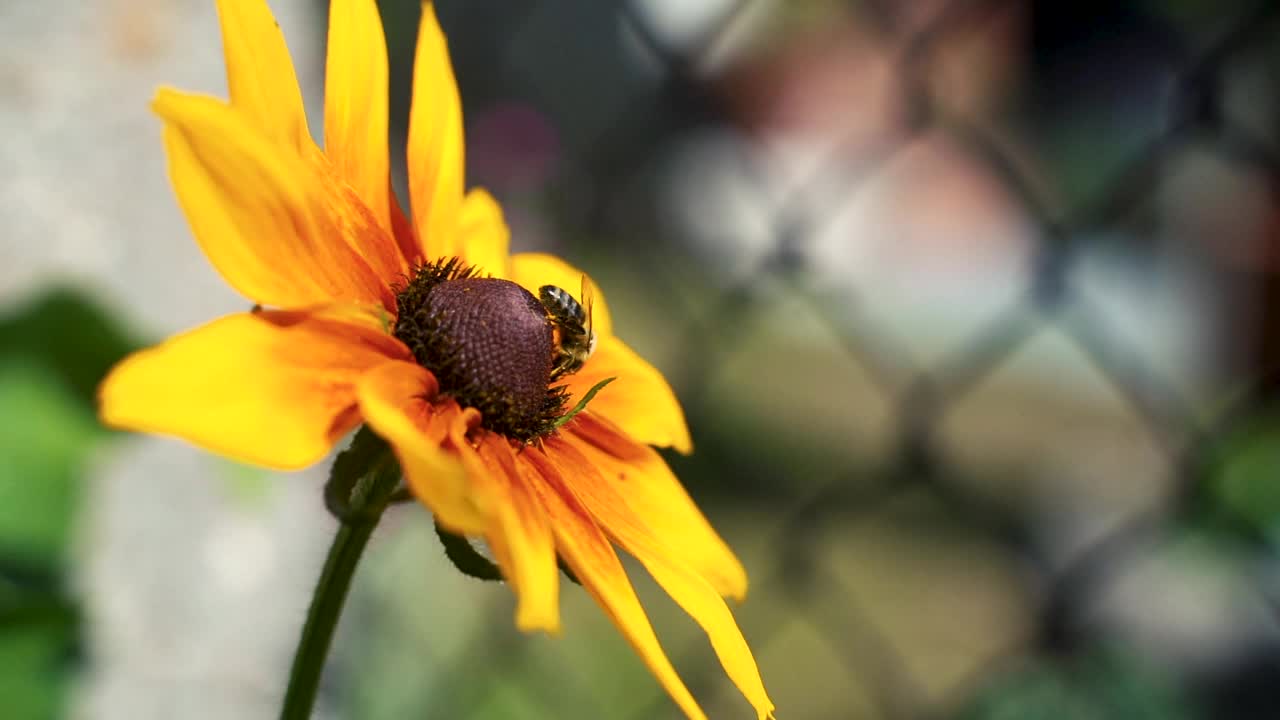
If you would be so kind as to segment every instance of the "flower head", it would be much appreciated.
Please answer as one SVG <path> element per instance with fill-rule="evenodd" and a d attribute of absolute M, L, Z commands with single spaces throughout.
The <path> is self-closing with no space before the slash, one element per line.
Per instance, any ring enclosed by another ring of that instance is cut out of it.
<path fill-rule="evenodd" d="M 416 52 L 408 145 L 410 216 L 401 209 L 389 183 L 387 54 L 375 0 L 332 0 L 329 29 L 323 151 L 312 140 L 285 40 L 263 0 L 219 0 L 231 100 L 160 89 L 152 105 L 160 117 L 173 187 L 200 246 L 227 282 L 259 308 L 226 316 L 124 359 L 104 380 L 100 393 L 102 419 L 115 427 L 173 435 L 235 459 L 274 468 L 297 469 L 321 460 L 339 439 L 363 423 L 391 444 L 411 490 L 448 530 L 485 539 L 517 598 L 516 625 L 525 630 L 559 630 L 557 555 L 570 567 L 688 716 L 704 717 L 661 649 L 613 547 L 630 552 L 706 631 L 728 674 L 763 718 L 773 713 L 754 660 L 722 598 L 744 596 L 747 582 L 743 567 L 703 517 L 652 445 L 688 452 L 691 446 L 681 409 L 664 377 L 615 336 L 601 290 L 578 270 L 549 254 L 508 254 L 509 234 L 497 202 L 484 190 L 464 190 L 462 112 L 445 42 L 431 6 L 424 4 Z M 588 348 L 564 362 L 566 331 L 538 297 L 544 286 L 587 289 L 594 298 Z M 565 411 L 610 377 L 586 409 L 564 422 Z"/>

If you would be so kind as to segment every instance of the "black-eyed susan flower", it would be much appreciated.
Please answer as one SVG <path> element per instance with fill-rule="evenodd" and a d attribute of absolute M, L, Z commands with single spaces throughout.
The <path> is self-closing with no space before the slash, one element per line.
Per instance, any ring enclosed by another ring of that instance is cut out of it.
<path fill-rule="evenodd" d="M 389 183 L 387 56 L 375 0 L 333 0 L 329 27 L 323 151 L 311 140 L 292 63 L 280 30 L 263 0 L 219 0 L 231 101 L 164 88 L 155 96 L 173 187 L 200 246 L 226 281 L 259 307 L 221 318 L 126 358 L 101 386 L 101 416 L 115 427 L 172 435 L 240 461 L 281 469 L 303 468 L 324 458 L 338 440 L 363 422 L 392 446 L 409 488 L 452 532 L 484 538 L 517 598 L 516 623 L 522 630 L 559 630 L 557 557 L 564 559 L 688 717 L 704 716 L 664 654 L 614 550 L 615 543 L 637 558 L 669 594 L 705 629 L 728 675 L 763 718 L 773 713 L 753 658 L 723 598 L 745 596 L 746 572 L 651 446 L 691 449 L 681 408 L 663 376 L 615 336 L 603 294 L 578 270 L 549 254 L 508 254 L 509 234 L 498 205 L 485 190 L 464 190 L 462 112 L 444 38 L 430 5 L 424 5 L 416 52 L 408 148 L 410 217 L 403 212 Z M 583 364 L 560 363 L 562 332 L 537 293 L 545 286 L 591 290 L 594 350 Z M 562 422 L 593 388 L 611 378 L 583 411 Z"/>

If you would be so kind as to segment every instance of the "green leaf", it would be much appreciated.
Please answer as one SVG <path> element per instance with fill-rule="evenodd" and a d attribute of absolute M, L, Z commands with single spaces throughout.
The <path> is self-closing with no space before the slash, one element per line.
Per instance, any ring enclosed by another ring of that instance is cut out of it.
<path fill-rule="evenodd" d="M 362 426 L 353 437 L 351 444 L 336 457 L 324 490 L 324 497 L 327 509 L 342 522 L 366 517 L 372 507 L 379 507 L 389 498 L 376 498 L 371 495 L 385 493 L 389 496 L 394 491 L 396 483 L 390 481 L 388 474 L 394 472 L 398 479 L 399 470 L 385 441 L 366 426 Z"/>
<path fill-rule="evenodd" d="M 460 572 L 474 578 L 487 581 L 499 581 L 503 580 L 500 570 L 492 561 L 480 554 L 467 538 L 443 529 L 437 521 L 435 529 L 448 558 Z M 557 556 L 557 566 L 566 578 L 576 585 L 581 585 L 580 581 L 561 557 Z"/>
<path fill-rule="evenodd" d="M 576 406 L 567 413 L 556 420 L 553 424 L 553 428 L 557 429 L 565 424 L 575 416 L 586 408 L 587 404 L 594 398 L 597 393 L 607 385 L 616 379 L 616 377 L 611 377 L 600 381 L 593 386 L 582 398 Z"/>
<path fill-rule="evenodd" d="M 499 581 L 503 579 L 499 570 L 493 562 L 479 553 L 466 538 L 453 533 L 443 528 L 437 520 L 435 524 L 435 529 L 448 558 L 460 572 L 474 578 L 487 581 Z"/>

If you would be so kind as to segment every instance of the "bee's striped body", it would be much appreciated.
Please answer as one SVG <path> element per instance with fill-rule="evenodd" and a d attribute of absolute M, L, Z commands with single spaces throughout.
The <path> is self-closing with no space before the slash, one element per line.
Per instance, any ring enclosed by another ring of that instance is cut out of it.
<path fill-rule="evenodd" d="M 565 290 L 557 286 L 545 285 L 539 288 L 539 299 L 557 331 L 557 348 L 551 376 L 554 380 L 579 370 L 595 349 L 596 337 L 592 328 L 590 299 L 586 298 L 586 307 Z M 584 297 L 586 284 L 584 281 Z"/>

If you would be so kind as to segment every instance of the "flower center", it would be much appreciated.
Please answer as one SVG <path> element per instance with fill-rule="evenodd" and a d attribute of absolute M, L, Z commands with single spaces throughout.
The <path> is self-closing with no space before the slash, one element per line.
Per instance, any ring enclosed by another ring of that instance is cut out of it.
<path fill-rule="evenodd" d="M 502 279 L 471 277 L 471 270 L 461 268 L 456 260 L 423 265 L 397 296 L 398 320 L 393 334 L 410 349 L 418 363 L 435 374 L 442 393 L 453 397 L 462 405 L 480 410 L 485 428 L 527 442 L 550 432 L 564 408 L 565 389 L 549 387 L 554 353 L 553 325 L 540 301 L 518 284 Z"/>

